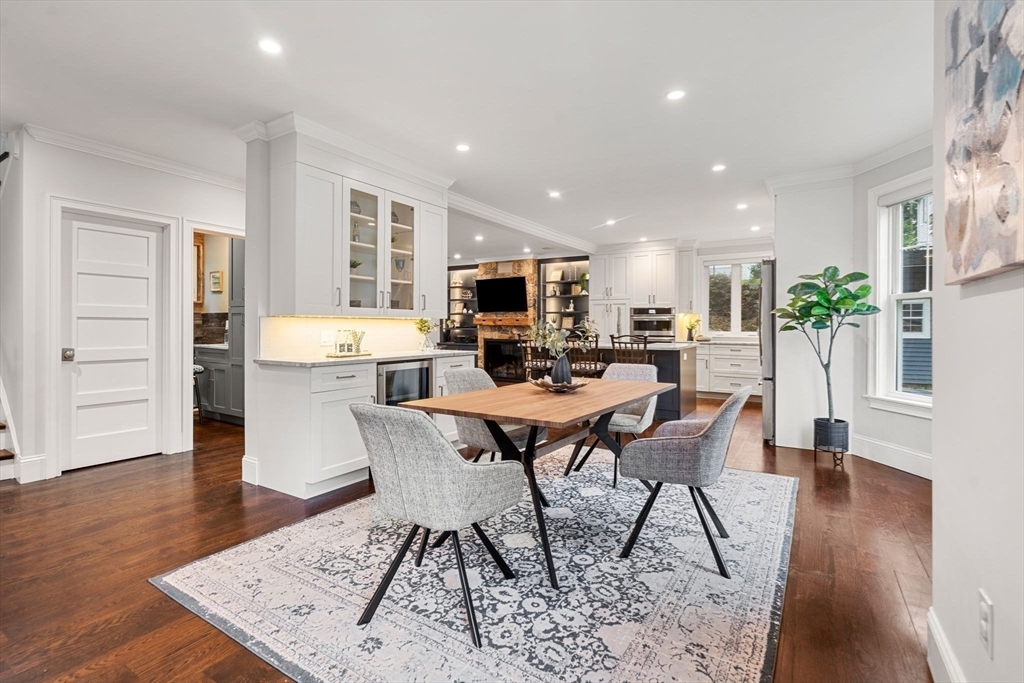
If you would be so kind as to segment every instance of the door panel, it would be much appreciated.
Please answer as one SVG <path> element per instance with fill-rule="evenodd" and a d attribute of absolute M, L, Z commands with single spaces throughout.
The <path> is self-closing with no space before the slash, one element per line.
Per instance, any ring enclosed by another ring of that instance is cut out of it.
<path fill-rule="evenodd" d="M 594 256 L 589 259 L 589 286 L 590 300 L 593 301 L 606 299 L 610 297 L 608 277 L 608 256 Z"/>
<path fill-rule="evenodd" d="M 244 266 L 245 244 L 243 239 L 232 238 L 230 242 L 229 287 L 229 306 L 231 307 L 244 305 Z"/>
<path fill-rule="evenodd" d="M 609 298 L 629 298 L 629 256 L 626 254 L 613 254 L 609 256 L 608 270 L 608 274 L 610 290 Z"/>
<path fill-rule="evenodd" d="M 447 268 L 447 231 L 446 226 L 447 210 L 427 204 L 421 204 L 421 224 L 419 232 L 418 262 L 417 271 L 419 317 L 434 320 L 447 317 L 447 297 L 448 291 Z"/>
<path fill-rule="evenodd" d="M 349 315 L 381 315 L 384 310 L 384 271 L 387 229 L 383 214 L 385 203 L 383 190 L 345 178 L 344 223 L 346 232 L 342 239 L 344 246 L 340 267 L 347 285 L 342 292 L 342 310 Z"/>
<path fill-rule="evenodd" d="M 136 228 L 72 220 L 71 224 L 70 283 L 70 343 L 76 351 L 75 360 L 63 365 L 69 376 L 70 404 L 70 454 L 66 469 L 89 466 L 158 452 L 158 314 L 160 231 L 140 225 Z"/>
<path fill-rule="evenodd" d="M 307 477 L 307 483 L 315 483 L 369 466 L 366 450 L 362 440 L 351 436 L 358 433 L 358 427 L 349 407 L 355 403 L 373 403 L 373 387 L 366 386 L 349 389 L 311 394 L 311 448 L 310 471 Z"/>
<path fill-rule="evenodd" d="M 330 315 L 339 313 L 340 284 L 336 282 L 335 273 L 339 252 L 338 236 L 341 230 L 343 185 L 342 177 L 300 164 L 297 171 L 297 219 L 294 252 L 295 292 L 295 314 Z"/>
<path fill-rule="evenodd" d="M 652 305 L 652 284 L 654 267 L 653 260 L 653 254 L 649 252 L 632 254 L 631 300 L 636 305 Z"/>
<path fill-rule="evenodd" d="M 677 293 L 676 284 L 676 255 L 674 250 L 654 252 L 653 257 L 654 266 L 652 280 L 652 299 L 654 304 L 661 306 L 675 306 Z"/>

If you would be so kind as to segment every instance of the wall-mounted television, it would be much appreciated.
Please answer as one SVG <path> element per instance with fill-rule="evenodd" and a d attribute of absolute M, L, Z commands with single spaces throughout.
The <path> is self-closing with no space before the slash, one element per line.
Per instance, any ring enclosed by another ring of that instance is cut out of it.
<path fill-rule="evenodd" d="M 478 304 L 479 313 L 524 313 L 528 311 L 526 287 L 526 279 L 522 276 L 485 279 L 476 279 Z"/>

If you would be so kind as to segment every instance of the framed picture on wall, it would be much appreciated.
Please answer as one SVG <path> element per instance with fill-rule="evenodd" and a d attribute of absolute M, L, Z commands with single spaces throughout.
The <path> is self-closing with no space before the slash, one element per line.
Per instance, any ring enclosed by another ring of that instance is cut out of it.
<path fill-rule="evenodd" d="M 210 271 L 210 291 L 213 293 L 219 293 L 223 292 L 223 271 Z"/>

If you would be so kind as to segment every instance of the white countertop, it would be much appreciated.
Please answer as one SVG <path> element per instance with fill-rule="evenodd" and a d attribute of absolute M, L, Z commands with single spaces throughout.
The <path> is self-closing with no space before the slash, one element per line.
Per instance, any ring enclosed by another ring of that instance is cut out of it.
<path fill-rule="evenodd" d="M 357 356 L 342 358 L 308 358 L 304 359 L 284 358 L 263 358 L 255 359 L 254 362 L 259 365 L 296 367 L 309 368 L 368 363 L 377 363 L 395 361 L 406 361 L 448 357 L 473 356 L 476 352 L 465 350 L 439 350 L 429 351 L 411 351 L 372 353 L 366 356 Z"/>
<path fill-rule="evenodd" d="M 697 348 L 698 342 L 684 342 L 657 342 L 648 344 L 646 349 L 655 351 L 662 350 L 681 350 L 691 348 Z M 598 348 L 603 349 L 612 349 L 610 342 L 600 341 Z"/>
<path fill-rule="evenodd" d="M 205 344 L 194 344 L 194 348 L 209 349 L 228 350 L 229 348 L 228 343 L 207 343 Z"/>

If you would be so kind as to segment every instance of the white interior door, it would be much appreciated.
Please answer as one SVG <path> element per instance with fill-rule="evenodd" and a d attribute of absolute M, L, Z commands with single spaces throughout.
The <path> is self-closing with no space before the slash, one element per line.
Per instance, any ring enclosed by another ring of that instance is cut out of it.
<path fill-rule="evenodd" d="M 74 360 L 63 362 L 70 402 L 69 454 L 62 469 L 73 469 L 156 453 L 159 449 L 160 382 L 161 229 L 113 221 L 109 224 L 79 220 L 70 220 L 71 247 L 68 262 L 70 306 L 64 307 L 70 318 L 66 338 L 74 349 Z"/>

